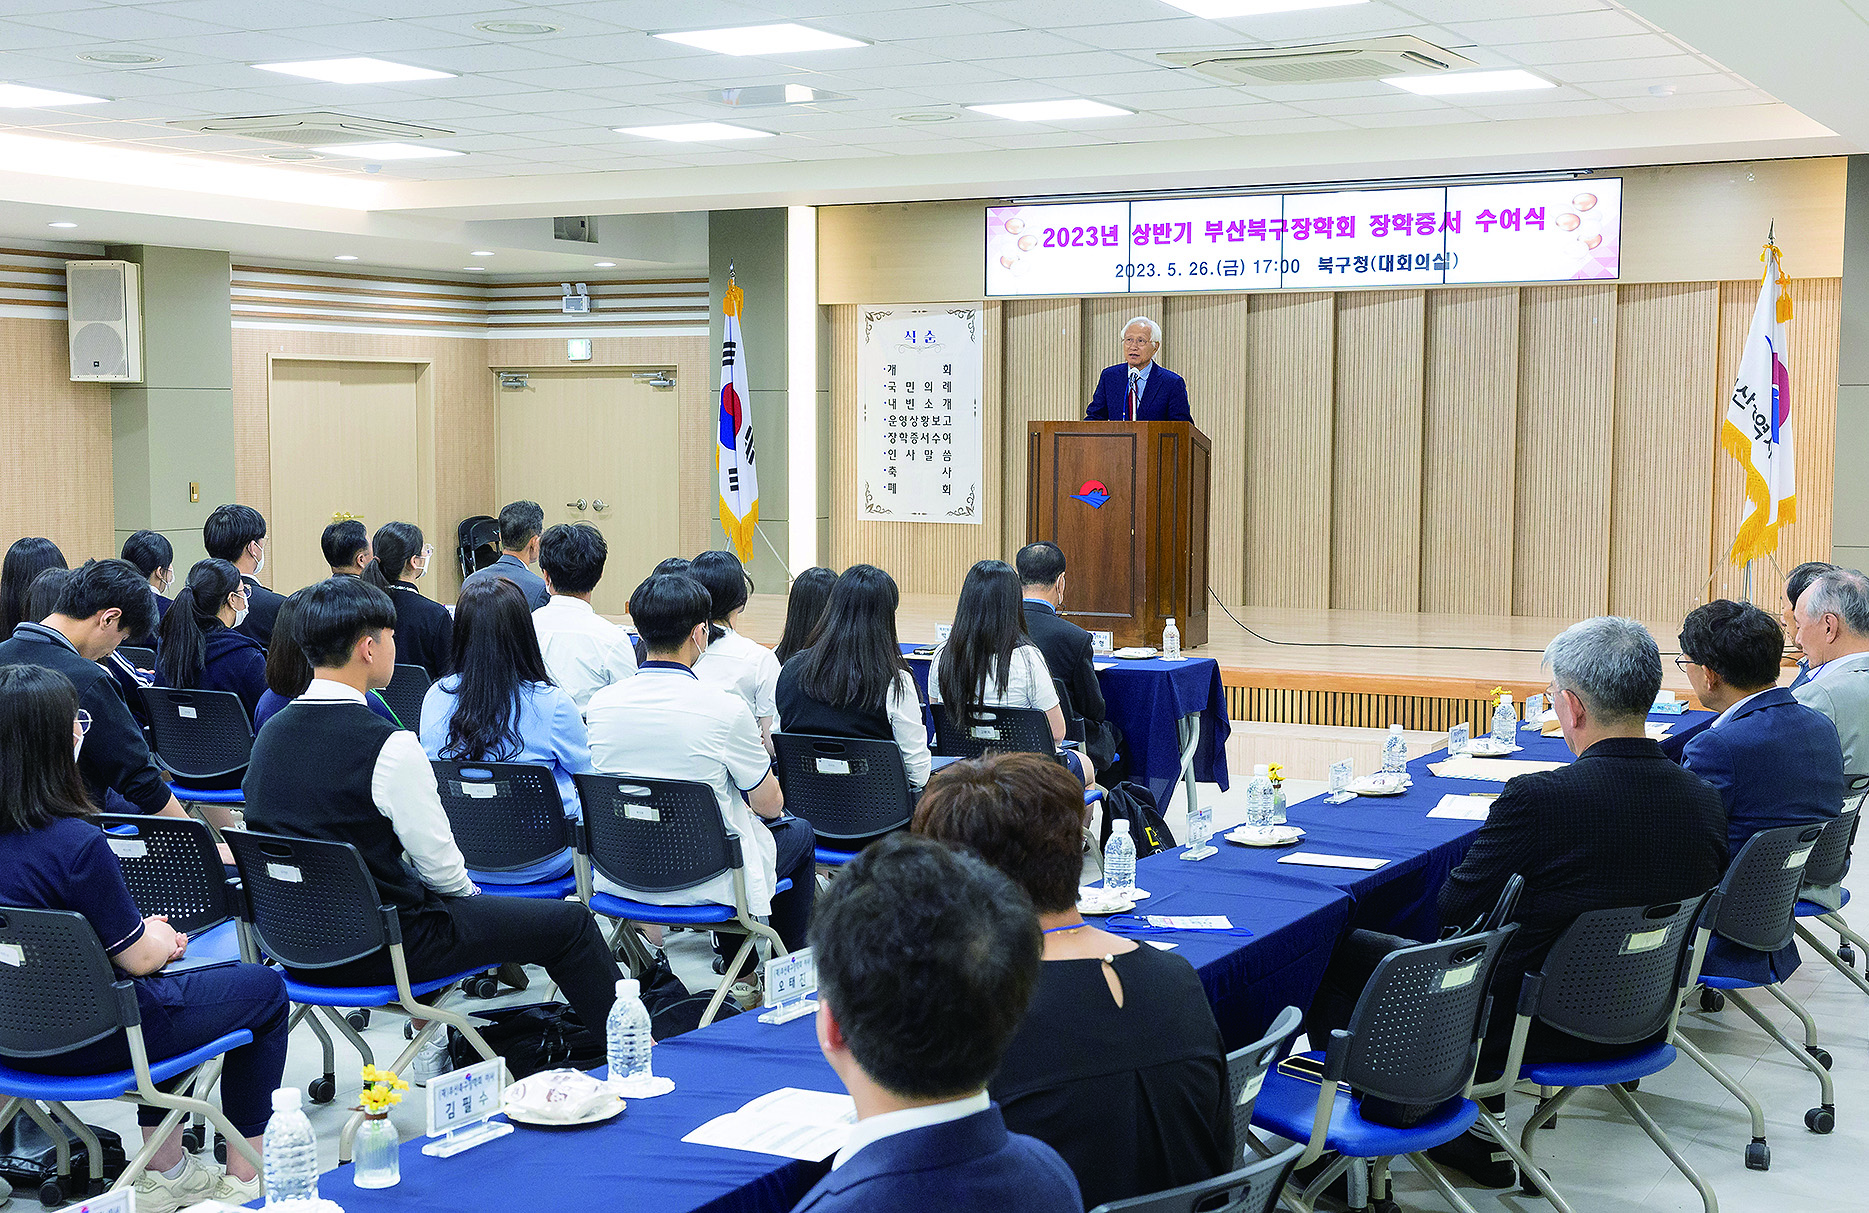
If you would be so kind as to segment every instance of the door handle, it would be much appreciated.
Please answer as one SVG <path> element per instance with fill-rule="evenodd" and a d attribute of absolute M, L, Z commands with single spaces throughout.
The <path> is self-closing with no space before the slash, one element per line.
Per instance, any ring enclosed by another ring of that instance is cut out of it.
<path fill-rule="evenodd" d="M 586 510 L 586 501 L 582 498 L 572 502 L 566 502 L 567 508 L 574 508 L 580 511 Z"/>
<path fill-rule="evenodd" d="M 609 508 L 607 504 L 599 498 L 592 501 L 592 508 L 596 511 L 600 512 Z"/>

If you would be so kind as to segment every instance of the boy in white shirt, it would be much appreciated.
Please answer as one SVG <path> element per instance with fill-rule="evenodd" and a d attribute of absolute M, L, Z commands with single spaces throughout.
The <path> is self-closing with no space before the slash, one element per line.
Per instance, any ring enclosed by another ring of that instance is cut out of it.
<path fill-rule="evenodd" d="M 608 548 L 599 529 L 587 523 L 551 526 L 541 538 L 539 563 L 551 598 L 532 614 L 547 671 L 583 712 L 595 691 L 629 677 L 636 672 L 637 660 L 629 635 L 623 628 L 595 614 L 590 597 L 602 576 Z"/>

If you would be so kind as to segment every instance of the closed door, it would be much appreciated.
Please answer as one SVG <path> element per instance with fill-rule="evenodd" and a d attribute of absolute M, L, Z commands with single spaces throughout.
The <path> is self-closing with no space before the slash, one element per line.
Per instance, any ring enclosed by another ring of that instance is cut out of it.
<path fill-rule="evenodd" d="M 323 529 L 341 514 L 359 518 L 370 532 L 392 520 L 417 522 L 418 406 L 421 363 L 274 360 L 269 395 L 272 497 L 268 523 L 267 567 L 261 579 L 285 594 L 330 576 L 320 545 Z"/>
<path fill-rule="evenodd" d="M 594 369 L 569 371 L 530 371 L 525 388 L 499 390 L 498 500 L 502 503 L 524 499 L 541 503 L 547 523 L 589 522 L 603 531 L 608 550 L 605 572 L 592 601 L 599 614 L 621 616 L 631 591 L 661 559 L 677 554 L 678 410 L 676 394 L 634 379 L 629 371 Z"/>

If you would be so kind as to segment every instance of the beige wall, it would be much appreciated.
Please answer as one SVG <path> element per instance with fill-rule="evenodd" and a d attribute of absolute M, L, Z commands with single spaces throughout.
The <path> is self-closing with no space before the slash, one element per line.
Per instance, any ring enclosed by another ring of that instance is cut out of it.
<path fill-rule="evenodd" d="M 51 538 L 74 566 L 90 557 L 115 556 L 111 426 L 111 391 L 108 385 L 70 382 L 66 323 L 61 320 L 0 317 L 0 363 L 7 371 L 0 379 L 0 463 L 7 471 L 0 479 L 0 552 L 20 536 L 33 535 Z"/>

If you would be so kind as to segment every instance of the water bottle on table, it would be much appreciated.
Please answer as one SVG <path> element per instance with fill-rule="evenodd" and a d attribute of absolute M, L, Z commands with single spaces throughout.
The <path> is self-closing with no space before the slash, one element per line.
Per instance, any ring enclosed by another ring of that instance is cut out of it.
<path fill-rule="evenodd" d="M 281 1087 L 273 1091 L 271 1098 L 273 1113 L 264 1131 L 263 1142 L 263 1177 L 267 1205 L 289 1200 L 314 1200 L 318 1198 L 318 1160 L 315 1134 L 302 1106 L 302 1092 L 297 1087 Z"/>
<path fill-rule="evenodd" d="M 638 980 L 626 978 L 616 982 L 616 998 L 607 1019 L 606 1030 L 607 1063 L 610 1081 L 615 1082 L 652 1077 L 651 1049 L 652 1038 L 650 1017 L 640 997 Z"/>
<path fill-rule="evenodd" d="M 1132 890 L 1135 886 L 1136 850 L 1130 834 L 1130 822 L 1127 818 L 1119 817 L 1111 821 L 1112 831 L 1104 850 L 1103 873 L 1105 888 L 1115 890 Z"/>
<path fill-rule="evenodd" d="M 1265 831 L 1274 825 L 1274 790 L 1269 775 L 1268 764 L 1256 764 L 1247 791 L 1246 826 L 1253 831 Z"/>
<path fill-rule="evenodd" d="M 1514 747 L 1518 722 L 1512 698 L 1509 692 L 1500 691 L 1493 714 L 1490 735 L 1497 746 L 1508 748 Z"/>
<path fill-rule="evenodd" d="M 1405 773 L 1408 754 L 1407 745 L 1400 723 L 1393 724 L 1383 747 L 1383 756 L 1382 771 L 1386 773 Z"/>
<path fill-rule="evenodd" d="M 1181 660 L 1181 639 L 1179 630 L 1174 617 L 1169 617 L 1163 632 L 1162 649 L 1163 658 L 1167 660 Z"/>

